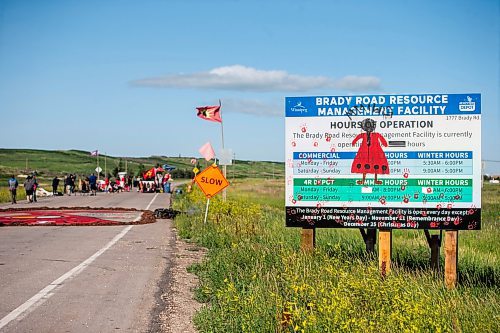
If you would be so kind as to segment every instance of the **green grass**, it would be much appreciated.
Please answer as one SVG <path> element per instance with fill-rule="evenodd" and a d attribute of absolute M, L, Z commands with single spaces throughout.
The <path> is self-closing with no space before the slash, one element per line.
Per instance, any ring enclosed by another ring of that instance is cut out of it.
<path fill-rule="evenodd" d="M 8 187 L 0 187 L 0 203 L 9 202 L 11 202 L 11 195 L 9 190 Z M 16 198 L 17 202 L 19 202 L 23 200 L 26 200 L 26 194 L 23 188 L 21 186 L 19 189 L 18 187 Z"/>
<path fill-rule="evenodd" d="M 494 332 L 500 331 L 500 263 L 497 250 L 500 233 L 500 186 L 488 185 L 483 189 L 482 231 L 460 231 L 459 246 L 459 285 L 452 292 L 444 287 L 442 272 L 436 273 L 429 269 L 429 251 L 423 231 L 394 231 L 393 242 L 395 268 L 385 280 L 380 277 L 377 260 L 365 256 L 363 242 L 358 230 L 346 229 L 320 229 L 317 233 L 317 247 L 312 255 L 299 251 L 300 229 L 284 228 L 283 184 L 274 180 L 235 181 L 228 189 L 228 202 L 221 202 L 219 196 L 211 199 L 208 223 L 202 224 L 205 200 L 198 190 L 174 199 L 174 207 L 188 213 L 177 217 L 175 222 L 181 236 L 209 248 L 207 259 L 191 268 L 200 278 L 201 284 L 197 292 L 198 300 L 208 303 L 195 317 L 196 326 L 202 332 Z"/>

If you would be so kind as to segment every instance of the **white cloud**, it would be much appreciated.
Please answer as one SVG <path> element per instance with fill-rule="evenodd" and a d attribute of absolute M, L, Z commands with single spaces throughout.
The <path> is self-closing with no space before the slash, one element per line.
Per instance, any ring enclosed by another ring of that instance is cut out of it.
<path fill-rule="evenodd" d="M 372 90 L 380 89 L 380 79 L 370 76 L 347 76 L 336 80 L 322 76 L 303 76 L 290 74 L 285 71 L 277 70 L 260 70 L 250 67 L 239 65 L 234 65 L 215 68 L 207 72 L 202 72 L 190 74 L 176 74 L 159 77 L 142 79 L 133 81 L 132 84 L 139 86 L 174 88 L 191 88 L 214 89 L 267 92 L 274 91 L 290 91 L 294 92 L 325 88 L 330 88 L 353 91 Z"/>
<path fill-rule="evenodd" d="M 284 106 L 274 103 L 267 103 L 259 100 L 241 99 L 236 99 L 226 98 L 222 100 L 222 109 L 224 114 L 225 112 L 232 113 L 237 113 L 253 115 L 277 117 L 284 116 Z"/>
<path fill-rule="evenodd" d="M 381 82 L 379 78 L 371 76 L 355 76 L 349 75 L 351 76 L 346 76 L 334 82 L 334 87 L 343 90 L 357 91 L 366 90 L 376 90 L 381 88 Z"/>

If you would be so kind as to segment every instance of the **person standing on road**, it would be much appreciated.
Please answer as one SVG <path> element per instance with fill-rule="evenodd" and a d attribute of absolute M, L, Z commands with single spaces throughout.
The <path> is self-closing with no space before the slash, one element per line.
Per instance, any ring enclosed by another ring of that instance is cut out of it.
<path fill-rule="evenodd" d="M 52 183 L 53 195 L 57 195 L 58 193 L 58 186 L 60 181 L 58 177 L 56 176 L 55 176 L 52 181 Z"/>
<path fill-rule="evenodd" d="M 70 179 L 69 175 L 66 175 L 65 179 L 64 180 L 64 189 L 63 193 L 66 194 L 70 195 L 70 191 L 69 193 L 70 187 Z"/>
<path fill-rule="evenodd" d="M 37 191 L 38 186 L 37 177 L 36 179 L 36 174 L 33 174 L 33 202 L 37 202 L 36 189 Z"/>
<path fill-rule="evenodd" d="M 171 175 L 167 170 L 167 172 L 163 179 L 163 184 L 162 184 L 164 191 L 164 193 L 171 193 Z"/>
<path fill-rule="evenodd" d="M 74 193 L 75 193 L 76 196 L 75 190 L 75 187 L 76 177 L 77 179 L 76 175 L 70 174 L 70 195 Z"/>
<path fill-rule="evenodd" d="M 91 195 L 95 196 L 97 191 L 97 178 L 93 172 L 88 178 L 89 179 L 89 183 L 91 192 L 90 196 Z"/>
<path fill-rule="evenodd" d="M 9 190 L 10 191 L 12 204 L 16 204 L 17 203 L 16 199 L 17 193 L 18 182 L 14 175 L 12 175 L 12 177 L 8 180 Z"/>
<path fill-rule="evenodd" d="M 29 174 L 24 183 L 24 187 L 25 189 L 28 202 L 33 202 L 33 195 L 34 181 L 32 176 L 30 175 Z"/>

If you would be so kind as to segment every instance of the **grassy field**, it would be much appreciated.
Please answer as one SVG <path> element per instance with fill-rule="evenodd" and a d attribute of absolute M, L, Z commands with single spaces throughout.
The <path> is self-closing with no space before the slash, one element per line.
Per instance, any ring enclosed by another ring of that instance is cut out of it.
<path fill-rule="evenodd" d="M 208 257 L 191 269 L 200 277 L 201 285 L 197 291 L 198 300 L 207 304 L 194 318 L 200 332 L 500 332 L 500 265 L 498 248 L 500 236 L 500 186 L 486 184 L 483 191 L 482 219 L 484 227 L 479 231 L 461 231 L 459 238 L 459 283 L 457 289 L 449 291 L 444 286 L 442 272 L 432 272 L 429 267 L 429 251 L 423 231 L 394 231 L 393 244 L 395 268 L 385 280 L 380 277 L 377 259 L 365 256 L 363 242 L 358 230 L 348 229 L 320 229 L 317 233 L 317 246 L 313 255 L 299 251 L 300 229 L 284 228 L 284 190 L 282 181 L 249 179 L 234 181 L 228 189 L 228 202 L 221 202 L 220 197 L 212 198 L 207 224 L 203 223 L 205 199 L 198 190 L 175 198 L 174 207 L 187 213 L 177 217 L 175 222 L 181 237 L 209 248 Z"/>

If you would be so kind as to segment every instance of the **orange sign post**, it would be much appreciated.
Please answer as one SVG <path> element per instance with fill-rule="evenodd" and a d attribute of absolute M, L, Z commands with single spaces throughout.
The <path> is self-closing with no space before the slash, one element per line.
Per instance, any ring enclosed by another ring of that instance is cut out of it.
<path fill-rule="evenodd" d="M 221 171 L 217 166 L 213 165 L 200 172 L 195 178 L 195 181 L 203 192 L 207 198 L 207 202 L 205 214 L 204 223 L 206 223 L 207 219 L 210 198 L 217 194 L 229 185 L 229 183 Z"/>

